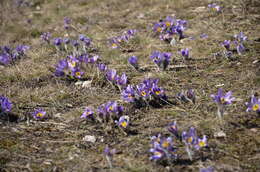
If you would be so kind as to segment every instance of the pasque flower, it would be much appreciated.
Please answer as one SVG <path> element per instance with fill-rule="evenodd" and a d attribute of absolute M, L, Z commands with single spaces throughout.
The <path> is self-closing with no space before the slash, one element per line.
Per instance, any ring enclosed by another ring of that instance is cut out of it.
<path fill-rule="evenodd" d="M 230 91 L 225 94 L 223 92 L 222 88 L 219 88 L 217 94 L 215 95 L 211 95 L 211 96 L 213 100 L 217 105 L 218 109 L 218 112 L 217 113 L 220 119 L 221 119 L 224 113 L 225 107 L 227 105 L 231 104 L 235 99 L 236 98 L 232 97 L 232 92 Z"/>
<path fill-rule="evenodd" d="M 117 125 L 121 128 L 126 129 L 129 125 L 129 116 L 121 116 L 118 121 L 115 121 Z"/>
<path fill-rule="evenodd" d="M 137 71 L 139 67 L 138 64 L 138 58 L 136 56 L 132 56 L 128 58 L 128 63 L 132 66 L 133 66 Z"/>
<path fill-rule="evenodd" d="M 255 112 L 260 113 L 260 99 L 256 99 L 258 98 L 256 97 L 253 95 L 252 94 L 250 101 L 246 103 L 247 108 L 246 111 L 248 112 L 252 111 Z"/>
<path fill-rule="evenodd" d="M 86 107 L 80 118 L 89 118 L 93 119 L 94 118 L 93 114 L 94 116 L 94 112 L 91 108 L 87 107 Z"/>
<path fill-rule="evenodd" d="M 12 104 L 10 100 L 6 97 L 2 96 L 0 96 L 0 112 L 10 112 L 12 108 Z"/>
<path fill-rule="evenodd" d="M 44 119 L 46 115 L 46 111 L 42 110 L 44 109 L 38 108 L 40 109 L 36 109 L 33 113 L 32 116 L 33 114 L 34 119 L 38 120 L 43 119 Z"/>
<path fill-rule="evenodd" d="M 169 64 L 170 63 L 171 53 L 164 52 L 154 51 L 150 57 L 157 66 L 161 69 L 165 70 Z"/>

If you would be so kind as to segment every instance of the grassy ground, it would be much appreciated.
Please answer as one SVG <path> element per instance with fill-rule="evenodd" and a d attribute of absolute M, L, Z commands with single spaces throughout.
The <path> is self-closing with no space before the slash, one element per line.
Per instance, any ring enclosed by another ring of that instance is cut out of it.
<path fill-rule="evenodd" d="M 235 0 L 217 1 L 223 8 L 223 13 L 218 14 L 209 11 L 207 7 L 209 1 L 203 0 L 194 1 L 190 0 L 101 0 L 97 1 L 83 0 L 38 0 L 30 1 L 30 6 L 17 7 L 13 1 L 3 0 L 0 4 L 0 29 L 1 45 L 15 45 L 23 43 L 32 46 L 26 57 L 7 67 L 0 66 L 0 94 L 7 96 L 14 104 L 12 112 L 19 120 L 15 122 L 7 122 L 2 118 L 0 126 L 0 171 L 177 171 L 197 171 L 202 167 L 212 166 L 218 171 L 260 171 L 260 133 L 259 128 L 260 124 L 259 115 L 245 111 L 245 103 L 251 95 L 260 93 L 260 70 L 259 66 L 260 54 L 259 50 L 260 46 L 259 2 L 255 0 Z M 40 34 L 49 31 L 55 36 L 64 37 L 67 33 L 63 27 L 63 18 L 66 16 L 70 17 L 76 29 L 69 31 L 70 36 L 76 36 L 80 33 L 85 34 L 93 39 L 95 50 L 109 66 L 127 74 L 131 83 L 136 84 L 148 77 L 160 78 L 159 85 L 166 89 L 166 94 L 173 100 L 174 95 L 183 90 L 193 87 L 197 96 L 196 104 L 178 102 L 174 105 L 166 105 L 160 108 L 148 108 L 134 109 L 122 101 L 118 90 L 99 80 L 93 80 L 91 88 L 83 88 L 76 86 L 74 82 L 69 82 L 53 76 L 53 66 L 61 57 L 52 46 L 40 42 Z M 180 160 L 175 163 L 164 165 L 153 162 L 149 160 L 150 137 L 158 133 L 168 134 L 166 125 L 176 119 L 180 128 L 186 129 L 191 126 L 195 126 L 200 134 L 208 135 L 208 147 L 202 150 L 203 155 L 190 162 L 183 152 Z M 81 120 L 79 117 L 86 106 L 91 106 L 95 107 L 110 100 L 116 100 L 126 107 L 126 113 L 131 119 L 131 129 L 135 132 L 126 136 L 116 128 L 111 128 Z M 189 25 L 185 34 L 196 38 L 193 40 L 185 39 L 176 46 L 172 46 L 154 37 L 152 30 L 153 23 L 170 15 L 174 15 L 178 18 L 187 20 Z M 215 57 L 211 55 L 224 49 L 219 44 L 226 39 L 230 39 L 242 30 L 249 38 L 246 45 L 248 51 L 231 61 L 221 57 Z M 225 91 L 232 90 L 237 101 L 229 107 L 223 121 L 219 121 L 216 117 L 216 106 L 209 96 L 215 94 L 222 83 Z M 158 72 L 148 56 L 155 50 L 173 52 L 175 58 L 168 71 Z M 126 29 L 138 29 L 137 36 L 127 44 L 125 51 L 108 48 L 107 39 L 120 34 Z M 103 154 L 103 149 L 107 144 L 119 151 L 114 157 L 114 169 L 109 169 Z M 34 109 L 41 107 L 48 112 L 48 119 L 44 121 L 27 120 Z M 134 54 L 139 57 L 141 67 L 147 69 L 143 72 L 138 72 L 131 69 L 127 64 L 127 58 Z M 193 60 L 188 62 L 182 62 L 178 57 L 177 51 L 187 47 L 191 49 Z M 85 135 L 93 135 L 98 139 L 94 144 L 82 141 Z M 227 137 L 221 138 L 213 136 L 220 131 L 224 131 Z M 203 40 L 198 36 L 205 32 L 209 37 Z M 177 65 L 189 65 L 194 67 L 176 68 Z"/>

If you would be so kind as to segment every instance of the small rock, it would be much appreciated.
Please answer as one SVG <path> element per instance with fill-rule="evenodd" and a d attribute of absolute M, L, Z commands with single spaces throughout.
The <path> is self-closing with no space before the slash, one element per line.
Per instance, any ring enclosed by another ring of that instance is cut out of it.
<path fill-rule="evenodd" d="M 202 6 L 203 7 L 197 7 L 197 8 L 192 11 L 194 12 L 202 12 L 206 10 L 206 7 Z"/>
<path fill-rule="evenodd" d="M 75 84 L 75 86 L 81 86 L 83 83 L 83 81 L 77 81 Z"/>
<path fill-rule="evenodd" d="M 143 19 L 145 15 L 142 13 L 141 13 L 136 17 L 139 19 Z"/>
<path fill-rule="evenodd" d="M 90 88 L 91 86 L 92 81 L 85 81 L 82 83 L 82 87 L 85 88 Z"/>
<path fill-rule="evenodd" d="M 220 131 L 215 133 L 214 132 L 214 137 L 217 138 L 225 138 L 226 137 L 226 133 L 222 132 L 224 131 Z"/>
<path fill-rule="evenodd" d="M 41 10 L 41 7 L 40 6 L 36 6 L 36 10 Z"/>
<path fill-rule="evenodd" d="M 260 61 L 258 60 L 254 60 L 253 63 L 254 64 L 258 63 Z"/>
<path fill-rule="evenodd" d="M 95 136 L 87 135 L 83 138 L 83 141 L 88 142 L 95 143 L 96 141 L 96 137 Z"/>
<path fill-rule="evenodd" d="M 252 128 L 249 130 L 256 133 L 258 131 L 257 128 Z"/>

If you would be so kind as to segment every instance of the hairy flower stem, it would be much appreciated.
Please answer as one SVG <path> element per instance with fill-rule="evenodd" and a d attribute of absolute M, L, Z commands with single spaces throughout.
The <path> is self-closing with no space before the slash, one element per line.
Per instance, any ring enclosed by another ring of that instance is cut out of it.
<path fill-rule="evenodd" d="M 110 168 L 113 168 L 112 161 L 110 157 L 106 155 L 106 159 L 108 163 Z"/>
<path fill-rule="evenodd" d="M 193 160 L 192 157 L 193 154 L 192 149 L 191 151 L 188 145 L 186 145 L 186 151 L 191 162 Z"/>
<path fill-rule="evenodd" d="M 224 106 L 222 105 L 218 105 L 217 114 L 219 119 L 223 119 L 222 118 L 224 114 Z"/>

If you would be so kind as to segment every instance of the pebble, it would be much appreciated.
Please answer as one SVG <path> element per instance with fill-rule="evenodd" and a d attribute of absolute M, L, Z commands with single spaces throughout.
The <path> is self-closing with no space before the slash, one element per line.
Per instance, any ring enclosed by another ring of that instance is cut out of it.
<path fill-rule="evenodd" d="M 96 141 L 96 137 L 91 135 L 86 135 L 82 140 L 86 142 L 88 142 L 95 143 Z"/>
<path fill-rule="evenodd" d="M 214 132 L 214 137 L 217 138 L 225 138 L 226 137 L 226 133 L 222 132 L 224 131 L 220 131 L 215 133 Z"/>

